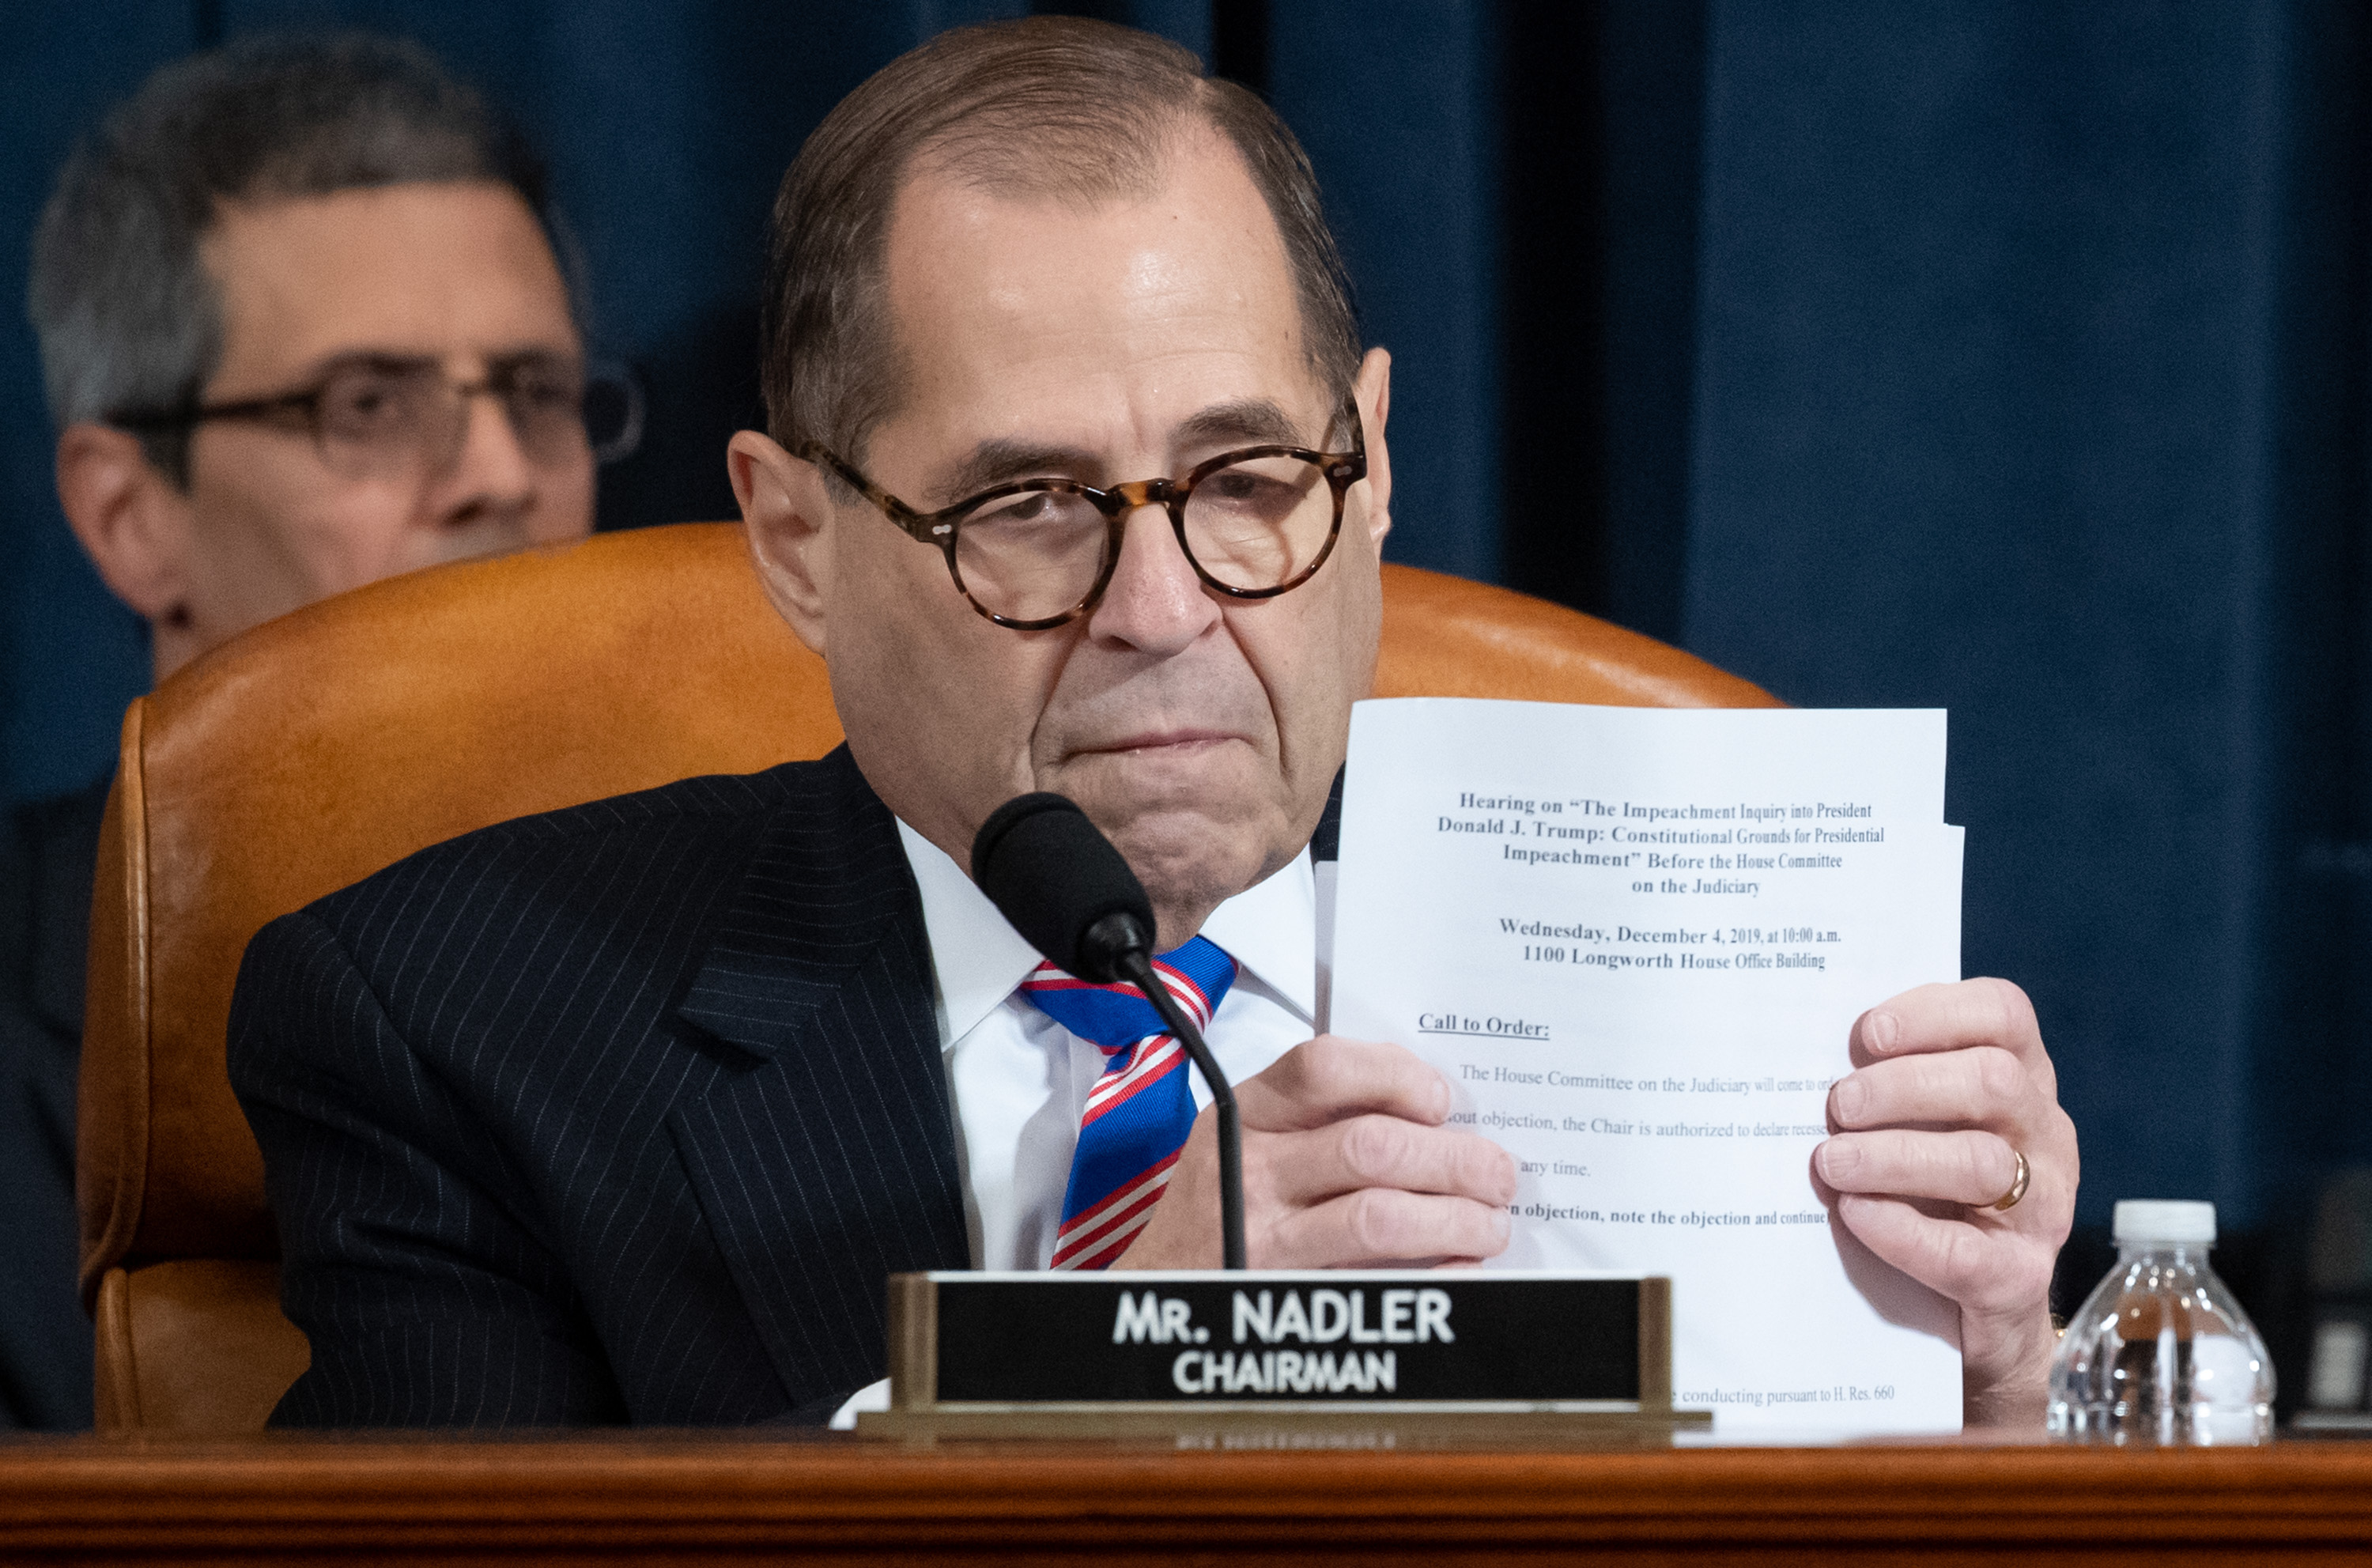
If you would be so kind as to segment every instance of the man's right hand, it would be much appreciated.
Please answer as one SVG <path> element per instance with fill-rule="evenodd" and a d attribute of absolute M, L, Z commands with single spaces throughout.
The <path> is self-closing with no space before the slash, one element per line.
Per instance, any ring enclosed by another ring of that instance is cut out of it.
<path fill-rule="evenodd" d="M 1442 1125 L 1451 1107 L 1451 1089 L 1437 1072 L 1401 1046 L 1321 1036 L 1293 1050 L 1262 1073 L 1235 1086 L 1243 1131 L 1243 1180 L 1248 1264 L 1262 1269 L 1406 1266 L 1476 1260 L 1497 1254 L 1507 1246 L 1517 1172 L 1513 1158 L 1488 1139 Z M 1123 1269 L 1209 1269 L 1220 1266 L 1219 1187 L 1215 1111 L 1201 1114 L 1143 1231 L 1112 1266 Z"/>

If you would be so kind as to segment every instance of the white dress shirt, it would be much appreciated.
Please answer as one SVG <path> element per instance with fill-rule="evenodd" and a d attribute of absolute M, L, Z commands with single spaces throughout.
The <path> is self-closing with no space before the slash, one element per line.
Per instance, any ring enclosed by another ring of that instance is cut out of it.
<path fill-rule="evenodd" d="M 899 833 L 919 888 L 936 983 L 935 1009 L 951 1096 L 971 1261 L 977 1270 L 1042 1271 L 1052 1259 L 1084 1102 L 1109 1061 L 1099 1046 L 1074 1035 L 1026 999 L 1017 988 L 1041 959 L 950 857 L 901 820 Z M 1317 902 L 1311 865 L 1306 852 L 1266 880 L 1218 906 L 1200 932 L 1236 959 L 1239 971 L 1205 1035 L 1207 1043 L 1232 1084 L 1256 1074 L 1311 1036 L 1317 980 Z M 859 1411 L 888 1409 L 886 1379 L 852 1396 L 831 1423 L 846 1430 Z M 1198 1110 L 1210 1103 L 1208 1090 L 1190 1063 L 1185 1067 Z"/>
<path fill-rule="evenodd" d="M 1099 1047 L 1074 1035 L 1026 999 L 1017 988 L 1041 959 L 949 856 L 901 821 L 901 837 L 918 885 L 936 981 L 936 1014 L 953 1104 L 972 1265 L 988 1270 L 1039 1270 L 1051 1261 L 1085 1099 L 1110 1061 Z M 1307 853 L 1264 881 L 1218 906 L 1200 933 L 1236 958 L 1239 971 L 1206 1034 L 1207 1044 L 1232 1083 L 1256 1074 L 1311 1035 L 1316 976 L 1315 892 Z M 1209 1104 L 1208 1090 L 1189 1063 L 1185 1067 L 1198 1109 Z"/>

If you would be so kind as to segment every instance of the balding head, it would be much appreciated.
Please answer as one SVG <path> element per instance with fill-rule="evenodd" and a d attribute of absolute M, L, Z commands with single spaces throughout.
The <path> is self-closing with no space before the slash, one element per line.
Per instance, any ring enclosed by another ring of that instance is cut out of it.
<path fill-rule="evenodd" d="M 924 172 L 1008 199 L 1045 199 L 1081 209 L 1156 192 L 1180 146 L 1203 145 L 1213 132 L 1234 150 L 1274 226 L 1287 260 L 1311 373 L 1321 383 L 1346 388 L 1357 371 L 1360 346 L 1347 285 L 1308 159 L 1287 128 L 1253 93 L 1205 76 L 1192 53 L 1147 33 L 1082 18 L 1049 17 L 948 31 L 891 64 L 845 99 L 808 139 L 784 180 L 773 213 L 762 328 L 763 382 L 772 436 L 788 448 L 814 440 L 863 462 L 872 428 L 898 406 L 917 345 L 900 343 L 891 329 L 884 282 L 890 219 L 901 188 Z"/>

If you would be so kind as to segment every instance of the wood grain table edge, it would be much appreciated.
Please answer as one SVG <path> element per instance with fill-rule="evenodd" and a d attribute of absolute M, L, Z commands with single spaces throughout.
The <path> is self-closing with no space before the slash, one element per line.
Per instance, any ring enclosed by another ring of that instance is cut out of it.
<path fill-rule="evenodd" d="M 1751 1450 L 1651 1454 L 1172 1453 L 898 1448 L 889 1446 L 657 1443 L 503 1443 L 0 1447 L 0 1553 L 249 1548 L 326 1551 L 366 1539 L 380 1549 L 493 1550 L 531 1541 L 594 1553 L 636 1551 L 1086 1549 L 1195 1540 L 1217 1550 L 1687 1545 L 1864 1544 L 2218 1546 L 2372 1544 L 2372 1453 L 2337 1445 L 2229 1452 L 2099 1453 L 2042 1448 Z"/>

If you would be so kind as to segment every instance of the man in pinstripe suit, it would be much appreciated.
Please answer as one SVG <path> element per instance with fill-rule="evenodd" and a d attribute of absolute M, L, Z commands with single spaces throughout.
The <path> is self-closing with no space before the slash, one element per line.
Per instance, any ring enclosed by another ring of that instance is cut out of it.
<path fill-rule="evenodd" d="M 789 172 L 775 213 L 764 349 L 771 433 L 735 436 L 728 459 L 761 578 L 780 612 L 827 659 L 849 743 L 824 761 L 681 784 L 498 827 L 426 852 L 265 930 L 250 950 L 233 1015 L 232 1074 L 262 1146 L 285 1255 L 285 1303 L 314 1353 L 277 1418 L 317 1425 L 820 1421 L 882 1373 L 882 1278 L 901 1269 L 1045 1266 L 1084 1100 L 1102 1058 L 1017 992 L 1036 961 L 964 875 L 976 826 L 1012 794 L 1054 788 L 1081 802 L 1146 882 L 1165 950 L 1203 933 L 1238 964 L 1210 1039 L 1242 1088 L 1252 1261 L 1270 1267 L 1480 1259 L 1504 1247 L 1514 1168 L 1495 1144 L 1444 1125 L 1448 1088 L 1397 1047 L 1309 1036 L 1310 842 L 1375 660 L 1389 490 L 1388 356 L 1361 353 L 1305 159 L 1267 109 L 1161 41 L 1095 22 L 1044 18 L 948 35 L 891 65 L 834 110 Z M 2050 1260 L 2068 1221 L 2076 1156 L 2024 999 L 1998 982 L 1899 997 L 1856 1026 L 1862 1054 L 1821 1170 L 1872 1247 L 1962 1302 L 1972 1417 L 2038 1414 Z M 1215 1263 L 1214 1149 L 1203 1117 L 1114 1267 Z M 1265 554 L 1193 498 L 1279 496 Z M 2034 1195 L 2005 1214 L 1970 1209 L 2004 1188 L 2013 1145 L 2034 1162 Z"/>

